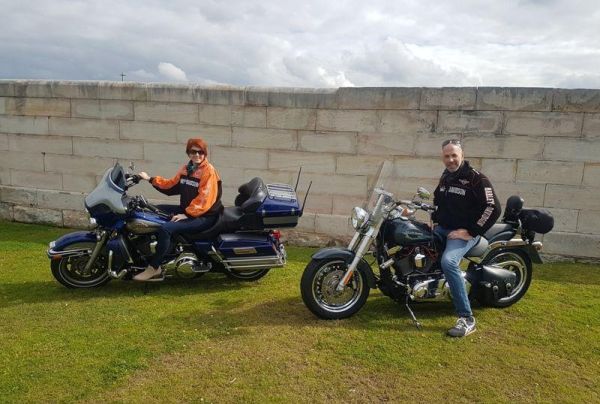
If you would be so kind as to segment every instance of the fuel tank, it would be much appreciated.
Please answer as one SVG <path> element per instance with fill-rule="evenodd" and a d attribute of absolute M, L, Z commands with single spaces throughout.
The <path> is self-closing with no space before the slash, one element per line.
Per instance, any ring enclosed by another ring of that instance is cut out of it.
<path fill-rule="evenodd" d="M 126 221 L 126 225 L 125 226 L 128 231 L 134 234 L 144 234 L 155 233 L 157 230 L 165 220 L 160 218 L 156 215 L 144 212 L 136 212 L 134 216 Z"/>
<path fill-rule="evenodd" d="M 398 244 L 403 246 L 427 243 L 430 241 L 432 237 L 430 227 L 426 224 L 421 222 L 410 220 L 405 220 L 398 218 L 387 222 L 383 224 L 384 238 L 388 244 Z"/>
<path fill-rule="evenodd" d="M 127 221 L 126 226 L 127 231 L 136 234 L 144 234 L 155 233 L 160 226 L 160 224 L 148 220 L 142 219 L 132 219 Z"/>

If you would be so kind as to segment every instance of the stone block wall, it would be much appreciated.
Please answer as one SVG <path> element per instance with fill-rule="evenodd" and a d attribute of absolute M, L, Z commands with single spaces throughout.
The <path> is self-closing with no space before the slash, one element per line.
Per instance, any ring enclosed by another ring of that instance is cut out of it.
<path fill-rule="evenodd" d="M 300 166 L 304 167 L 299 192 L 301 197 L 310 180 L 313 184 L 304 215 L 297 229 L 302 239 L 345 238 L 350 234 L 346 215 L 365 198 L 381 160 L 392 160 L 400 174 L 393 190 L 401 198 L 411 197 L 419 185 L 433 189 L 443 168 L 439 157 L 441 140 L 452 137 L 462 138 L 467 159 L 491 178 L 503 203 L 512 194 L 522 195 L 529 207 L 545 207 L 555 215 L 555 230 L 543 237 L 547 253 L 600 258 L 600 91 L 529 88 L 355 88 L 321 89 L 271 88 L 96 82 L 30 81 L 0 80 L 0 215 L 1 219 L 79 227 L 87 224 L 82 200 L 106 169 L 118 161 L 125 166 L 132 160 L 138 170 L 170 177 L 186 159 L 183 146 L 189 137 L 202 136 L 209 144 L 209 158 L 224 178 L 224 202 L 232 205 L 238 185 L 258 175 L 268 182 L 294 183 Z M 145 183 L 132 190 L 156 200 L 165 199 Z"/>

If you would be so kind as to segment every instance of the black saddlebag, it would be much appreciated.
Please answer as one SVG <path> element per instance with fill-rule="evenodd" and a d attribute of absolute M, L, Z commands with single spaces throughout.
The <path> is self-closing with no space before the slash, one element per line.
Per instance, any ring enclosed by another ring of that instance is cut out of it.
<path fill-rule="evenodd" d="M 474 297 L 480 302 L 484 304 L 492 304 L 500 299 L 511 295 L 513 289 L 516 285 L 517 279 L 517 275 L 513 272 L 499 267 L 488 265 L 484 265 L 475 271 L 467 273 L 467 278 L 472 284 Z"/>
<path fill-rule="evenodd" d="M 548 210 L 544 209 L 524 209 L 520 212 L 519 216 L 523 229 L 531 230 L 537 233 L 543 234 L 547 233 L 551 231 L 554 225 L 554 220 L 552 214 Z"/>

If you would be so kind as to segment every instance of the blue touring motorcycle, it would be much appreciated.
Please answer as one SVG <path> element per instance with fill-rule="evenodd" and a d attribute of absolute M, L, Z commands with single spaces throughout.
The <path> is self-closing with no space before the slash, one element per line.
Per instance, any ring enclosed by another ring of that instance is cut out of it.
<path fill-rule="evenodd" d="M 302 212 L 293 187 L 283 184 L 266 184 L 257 177 L 239 187 L 234 207 L 225 207 L 214 226 L 200 233 L 180 235 L 173 240 L 172 247 L 162 264 L 166 275 L 158 281 L 173 277 L 187 279 L 196 278 L 208 272 L 221 272 L 232 278 L 247 281 L 257 280 L 266 275 L 271 268 L 282 267 L 286 264 L 286 253 L 277 228 L 295 227 Z M 67 234 L 49 244 L 48 256 L 51 261 L 51 272 L 58 282 L 69 288 L 88 288 L 101 286 L 113 279 L 130 279 L 137 273 L 144 270 L 157 245 L 156 229 L 163 223 L 170 220 L 170 216 L 151 204 L 142 196 L 128 196 L 126 191 L 141 180 L 138 176 L 127 173 L 117 164 L 107 170 L 99 184 L 85 199 L 85 206 L 96 228 L 92 231 L 79 231 Z"/>

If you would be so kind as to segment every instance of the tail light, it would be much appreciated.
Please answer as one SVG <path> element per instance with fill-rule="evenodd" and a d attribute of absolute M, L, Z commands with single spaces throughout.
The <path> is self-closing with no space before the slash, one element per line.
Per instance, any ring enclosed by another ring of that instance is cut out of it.
<path fill-rule="evenodd" d="M 272 237 L 278 242 L 280 242 L 281 234 L 282 233 L 278 230 L 273 230 L 271 233 Z"/>

